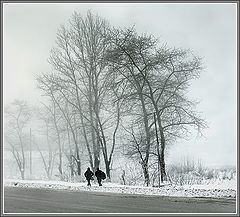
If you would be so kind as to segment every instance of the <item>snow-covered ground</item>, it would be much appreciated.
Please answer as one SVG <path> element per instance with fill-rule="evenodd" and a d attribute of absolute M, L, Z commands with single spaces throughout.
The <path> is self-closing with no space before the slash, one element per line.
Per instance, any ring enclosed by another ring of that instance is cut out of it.
<path fill-rule="evenodd" d="M 186 197 L 203 197 L 226 198 L 236 198 L 236 180 L 229 180 L 218 182 L 213 183 L 208 185 L 186 185 L 180 186 L 166 185 L 159 188 L 155 187 L 131 186 L 116 184 L 115 183 L 103 182 L 103 186 L 99 187 L 96 183 L 92 183 L 91 187 L 87 186 L 87 182 L 75 183 L 71 182 L 55 181 L 31 180 L 17 180 L 9 179 L 4 181 L 4 186 L 20 187 L 37 188 L 44 188 L 60 190 L 82 191 L 105 192 L 132 194 L 154 195 L 163 196 Z"/>

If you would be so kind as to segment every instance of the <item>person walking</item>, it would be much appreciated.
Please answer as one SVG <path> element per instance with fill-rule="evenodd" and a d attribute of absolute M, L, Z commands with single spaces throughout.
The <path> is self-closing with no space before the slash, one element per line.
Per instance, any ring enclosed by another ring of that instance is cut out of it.
<path fill-rule="evenodd" d="M 95 177 L 96 175 L 99 186 L 103 186 L 102 185 L 101 181 L 105 179 L 106 177 L 105 173 L 98 168 L 97 169 L 95 173 Z"/>
<path fill-rule="evenodd" d="M 86 177 L 88 184 L 88 186 L 91 186 L 90 180 L 91 180 L 94 174 L 90 169 L 88 166 L 86 173 L 85 171 L 84 176 Z"/>

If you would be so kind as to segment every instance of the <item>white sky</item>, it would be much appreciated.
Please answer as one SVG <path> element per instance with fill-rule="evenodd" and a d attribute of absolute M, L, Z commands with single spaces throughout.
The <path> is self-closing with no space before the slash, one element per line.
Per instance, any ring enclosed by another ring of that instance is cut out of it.
<path fill-rule="evenodd" d="M 155 35 L 170 46 L 189 48 L 193 50 L 195 54 L 204 57 L 204 64 L 206 68 L 199 79 L 193 82 L 189 90 L 189 94 L 192 99 L 201 100 L 198 109 L 206 120 L 209 127 L 205 132 L 206 139 L 195 140 L 195 137 L 188 141 L 178 141 L 168 152 L 167 162 L 178 161 L 185 157 L 201 159 L 205 165 L 213 166 L 230 165 L 236 165 L 236 142 L 237 104 L 236 97 L 237 79 L 236 56 L 236 4 L 182 4 L 165 4 L 161 3 L 155 4 L 140 4 L 135 3 L 119 4 L 115 3 L 109 4 L 85 4 L 81 3 L 75 4 L 71 3 L 67 4 L 4 3 L 3 35 L 4 39 L 3 45 L 4 101 L 4 105 L 16 99 L 24 99 L 35 105 L 40 96 L 36 87 L 34 76 L 42 72 L 50 71 L 50 67 L 47 61 L 51 49 L 54 45 L 57 29 L 60 24 L 66 24 L 74 10 L 85 15 L 88 9 L 106 19 L 114 26 L 119 27 L 131 26 L 135 24 L 138 31 Z"/>

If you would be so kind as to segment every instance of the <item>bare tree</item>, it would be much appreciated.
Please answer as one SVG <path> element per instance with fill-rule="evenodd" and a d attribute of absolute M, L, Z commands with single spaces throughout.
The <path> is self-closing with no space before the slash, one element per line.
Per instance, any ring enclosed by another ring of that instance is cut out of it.
<path fill-rule="evenodd" d="M 189 85 L 189 81 L 199 76 L 199 72 L 202 70 L 201 63 L 201 59 L 193 56 L 189 50 L 175 49 L 171 49 L 164 45 L 158 49 L 158 40 L 151 36 L 144 34 L 139 36 L 133 28 L 122 31 L 116 30 L 110 32 L 110 37 L 112 38 L 112 42 L 115 46 L 109 51 L 108 59 L 112 65 L 112 70 L 118 74 L 118 85 L 124 82 L 128 82 L 130 87 L 127 95 L 123 96 L 133 101 L 139 101 L 141 106 L 143 122 L 144 124 L 146 142 L 144 151 L 145 155 L 143 167 L 147 186 L 150 182 L 145 168 L 148 163 L 150 148 L 152 143 L 151 138 L 151 129 L 154 124 L 156 131 L 156 136 L 158 159 L 160 165 L 161 177 L 162 182 L 166 176 L 165 165 L 165 159 L 166 135 L 170 135 L 174 138 L 179 137 L 184 137 L 189 130 L 188 126 L 196 126 L 199 133 L 205 127 L 205 123 L 194 111 L 195 103 L 187 99 L 186 95 L 186 91 Z M 157 116 L 153 120 L 153 114 Z"/>
<path fill-rule="evenodd" d="M 5 108 L 5 138 L 8 144 L 10 145 L 11 149 L 10 149 L 17 163 L 20 174 L 22 179 L 25 179 L 26 159 L 25 155 L 26 143 L 25 130 L 28 123 L 31 117 L 31 113 L 29 107 L 25 101 L 15 100 L 14 102 Z"/>
<path fill-rule="evenodd" d="M 52 90 L 51 86 L 49 86 L 47 87 L 51 98 L 56 105 L 59 109 L 66 123 L 67 128 L 67 132 L 68 132 L 69 128 L 72 135 L 73 140 L 75 149 L 75 155 L 71 154 L 71 158 L 75 158 L 74 159 L 77 165 L 77 175 L 81 176 L 81 162 L 78 144 L 76 130 L 76 124 L 74 120 L 75 116 L 75 114 L 69 111 L 69 106 L 65 99 L 55 96 Z M 48 84 L 46 83 L 45 83 L 46 85 Z"/>
<path fill-rule="evenodd" d="M 57 37 L 57 46 L 52 49 L 49 61 L 55 71 L 50 75 L 46 74 L 38 77 L 38 84 L 42 90 L 44 85 L 49 87 L 47 95 L 52 94 L 56 100 L 55 103 L 63 100 L 73 107 L 78 112 L 77 121 L 82 132 L 89 157 L 90 165 L 94 171 L 100 165 L 100 151 L 102 150 L 107 175 L 110 179 L 110 165 L 112 160 L 112 156 L 116 142 L 116 135 L 118 130 L 120 117 L 120 102 L 110 104 L 109 96 L 113 93 L 109 87 L 111 80 L 108 76 L 108 72 L 105 57 L 109 43 L 105 33 L 109 27 L 107 22 L 103 19 L 88 12 L 85 18 L 75 12 L 71 18 L 69 28 L 62 26 L 59 30 Z M 116 121 L 115 128 L 109 126 L 114 120 Z M 71 120 L 67 123 L 70 127 Z M 112 106 L 111 109 L 107 106 Z M 110 153 L 107 152 L 110 148 Z"/>
<path fill-rule="evenodd" d="M 83 83 L 80 83 L 79 91 L 86 101 L 88 105 L 87 113 L 85 109 L 85 114 L 87 114 L 89 123 L 90 124 L 91 140 L 93 150 L 94 158 L 94 170 L 99 167 L 100 159 L 100 147 L 102 146 L 102 142 L 100 141 L 99 132 L 100 130 L 102 136 L 104 135 L 100 116 L 100 112 L 102 104 L 103 99 L 106 93 L 106 87 L 105 89 L 106 79 L 106 74 L 105 72 L 106 64 L 103 58 L 107 49 L 108 42 L 104 36 L 103 38 L 103 33 L 108 30 L 108 25 L 106 21 L 97 16 L 95 16 L 89 11 L 84 19 L 80 14 L 74 13 L 72 17 L 71 23 L 71 29 L 69 32 L 71 36 L 70 39 L 69 47 L 72 51 L 72 55 L 75 56 L 73 63 L 74 63 L 74 69 L 77 70 L 77 75 Z M 57 63 L 54 60 L 53 58 L 53 63 Z M 104 137 L 101 138 L 104 140 Z M 67 35 L 63 35 L 64 37 Z"/>
<path fill-rule="evenodd" d="M 147 103 L 147 98 L 144 93 L 145 81 L 139 72 L 139 68 L 144 62 L 142 63 L 137 52 L 138 50 L 137 46 L 140 42 L 146 46 L 144 49 L 146 50 L 151 48 L 152 41 L 147 38 L 142 37 L 137 42 L 137 38 L 133 38 L 133 31 L 134 30 L 130 29 L 126 31 L 120 31 L 116 30 L 110 32 L 110 36 L 113 46 L 109 52 L 107 58 L 111 67 L 112 72 L 116 74 L 116 86 L 121 85 L 125 85 L 128 92 L 121 97 L 125 98 L 128 103 L 132 101 L 140 110 L 140 114 L 143 124 L 142 126 L 144 138 L 141 139 L 141 143 L 139 143 L 134 139 L 140 157 L 146 185 L 148 186 L 150 182 L 149 178 L 148 165 L 151 144 L 150 125 L 148 115 L 149 117 L 149 111 Z M 143 146 L 144 154 L 138 149 L 140 145 Z M 138 63 L 133 62 L 136 60 Z M 126 86 L 126 81 L 128 85 Z M 131 134 L 134 136 L 134 133 Z"/>
<path fill-rule="evenodd" d="M 46 132 L 42 132 L 46 137 L 47 150 L 48 156 L 46 157 L 36 141 L 35 139 L 35 143 L 40 154 L 43 162 L 45 171 L 48 179 L 50 180 L 52 176 L 53 169 L 55 157 L 56 155 L 54 149 L 54 148 L 50 139 L 51 130 L 53 122 L 52 116 L 49 112 L 45 105 L 41 107 L 36 109 L 38 118 L 40 120 L 44 123 L 45 127 L 42 129 Z"/>
<path fill-rule="evenodd" d="M 72 138 L 75 145 L 76 160 L 79 174 L 80 168 L 79 141 L 83 139 L 88 154 L 90 166 L 94 171 L 100 165 L 101 151 L 105 165 L 107 176 L 110 180 L 110 173 L 113 154 L 117 143 L 117 134 L 124 134 L 120 122 L 124 122 L 123 127 L 131 139 L 130 144 L 131 149 L 129 153 L 137 155 L 141 165 L 146 186 L 150 185 L 149 162 L 152 157 L 157 157 L 158 165 L 158 171 L 161 175 L 161 182 L 166 179 L 165 156 L 166 144 L 172 144 L 178 137 L 187 138 L 193 126 L 200 134 L 206 123 L 195 110 L 196 103 L 188 99 L 186 94 L 191 80 L 197 78 L 202 69 L 201 59 L 195 56 L 189 50 L 170 48 L 165 45 L 160 46 L 159 40 L 152 36 L 146 34 L 138 35 L 134 28 L 122 30 L 111 29 L 107 22 L 99 17 L 94 15 L 90 12 L 84 17 L 75 12 L 71 18 L 68 26 L 62 25 L 58 31 L 56 45 L 51 52 L 49 62 L 53 68 L 53 72 L 44 74 L 37 78 L 40 89 L 53 101 L 55 114 L 61 115 L 67 127 L 65 127 L 66 132 L 71 132 L 71 139 L 68 133 L 69 142 Z M 72 156 L 71 145 L 69 152 Z M 68 158 L 71 165 L 72 160 Z"/>
<path fill-rule="evenodd" d="M 49 101 L 52 103 L 49 105 L 44 104 L 46 103 L 42 103 L 47 111 L 51 117 L 51 120 L 55 134 L 57 146 L 58 146 L 58 160 L 59 158 L 58 165 L 58 169 L 60 177 L 62 180 L 63 172 L 63 148 L 62 133 L 63 129 L 62 124 L 62 116 L 58 113 L 60 113 L 56 104 L 54 101 Z"/>

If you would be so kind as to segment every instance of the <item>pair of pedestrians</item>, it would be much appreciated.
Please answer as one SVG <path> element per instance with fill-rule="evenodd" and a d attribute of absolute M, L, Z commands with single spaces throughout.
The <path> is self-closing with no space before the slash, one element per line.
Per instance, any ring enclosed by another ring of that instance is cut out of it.
<path fill-rule="evenodd" d="M 98 168 L 97 169 L 95 173 L 95 177 L 96 175 L 99 186 L 103 186 L 102 185 L 101 181 L 105 179 L 106 177 L 105 173 Z M 88 184 L 88 186 L 92 186 L 91 185 L 90 181 L 93 180 L 94 173 L 91 171 L 89 167 L 88 168 L 87 170 L 84 174 L 85 178 L 86 177 Z"/>

